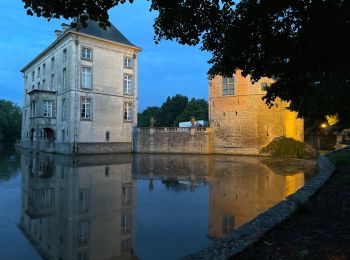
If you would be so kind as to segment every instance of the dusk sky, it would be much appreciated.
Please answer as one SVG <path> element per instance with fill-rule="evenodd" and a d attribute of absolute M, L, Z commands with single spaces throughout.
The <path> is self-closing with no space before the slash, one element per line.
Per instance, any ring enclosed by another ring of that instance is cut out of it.
<path fill-rule="evenodd" d="M 165 100 L 167 96 L 172 96 L 178 93 L 192 97 L 207 99 L 208 91 L 207 72 L 209 68 L 207 61 L 210 55 L 199 50 L 199 46 L 195 47 L 182 46 L 175 42 L 163 41 L 157 46 L 154 42 L 153 24 L 156 13 L 149 13 L 149 1 L 135 1 L 135 3 L 118 6 L 110 11 L 110 20 L 132 43 L 144 49 L 139 56 L 139 112 L 148 106 L 159 105 Z M 51 43 L 55 40 L 54 30 L 59 29 L 65 20 L 53 20 L 49 22 L 43 18 L 27 16 L 21 0 L 0 0 L 2 12 L 2 18 L 0 22 L 1 33 L 0 38 L 0 47 L 2 51 L 2 58 L 0 62 L 0 98 L 10 100 L 22 105 L 23 80 L 20 71 L 25 65 Z"/>

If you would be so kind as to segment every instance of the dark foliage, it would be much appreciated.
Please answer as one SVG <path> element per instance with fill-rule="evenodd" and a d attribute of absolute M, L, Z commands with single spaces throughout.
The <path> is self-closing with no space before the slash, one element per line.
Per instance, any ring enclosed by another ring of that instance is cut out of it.
<path fill-rule="evenodd" d="M 212 52 L 210 75 L 230 75 L 238 68 L 243 70 L 244 75 L 250 75 L 253 81 L 265 76 L 277 80 L 267 90 L 265 100 L 271 106 L 275 98 L 279 97 L 286 101 L 290 101 L 290 109 L 298 111 L 299 115 L 315 120 L 328 115 L 338 114 L 341 122 L 345 126 L 350 125 L 350 48 L 350 40 L 348 36 L 350 32 L 350 1 L 338 0 L 241 0 L 237 4 L 229 0 L 181 0 L 175 1 L 151 0 L 151 9 L 159 12 L 154 25 L 156 42 L 162 39 L 176 40 L 181 44 L 195 45 L 200 43 L 202 50 Z M 34 14 L 48 18 L 57 18 L 61 16 L 67 18 L 80 16 L 84 19 L 89 18 L 100 21 L 102 26 L 108 24 L 108 17 L 107 10 L 114 6 L 125 2 L 125 0 L 90 0 L 64 1 L 24 0 L 28 15 Z"/>
<path fill-rule="evenodd" d="M 0 100 L 0 142 L 4 142 L 11 143 L 15 142 L 15 140 L 20 138 L 21 126 L 21 121 L 22 115 L 21 108 L 17 105 L 9 101 L 4 100 Z"/>

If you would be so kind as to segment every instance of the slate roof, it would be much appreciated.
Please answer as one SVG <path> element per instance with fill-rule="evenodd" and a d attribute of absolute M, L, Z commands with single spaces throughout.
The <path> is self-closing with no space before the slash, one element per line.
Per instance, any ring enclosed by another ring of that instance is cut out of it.
<path fill-rule="evenodd" d="M 91 35 L 94 36 L 126 45 L 137 47 L 129 41 L 112 23 L 111 26 L 106 28 L 106 30 L 100 27 L 99 26 L 98 22 L 92 20 L 88 20 L 87 23 L 87 27 L 83 28 L 79 28 L 73 29 L 78 32 Z"/>

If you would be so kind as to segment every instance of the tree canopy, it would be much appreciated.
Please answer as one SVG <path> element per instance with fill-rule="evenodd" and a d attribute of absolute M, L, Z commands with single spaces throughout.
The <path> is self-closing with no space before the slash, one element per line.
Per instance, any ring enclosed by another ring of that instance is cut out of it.
<path fill-rule="evenodd" d="M 21 119 L 22 115 L 21 108 L 17 105 L 9 101 L 3 100 L 0 99 L 0 142 L 15 142 L 15 140 L 20 138 L 21 124 Z"/>
<path fill-rule="evenodd" d="M 350 32 L 350 1 L 340 0 L 242 0 L 237 2 L 229 0 L 181 0 L 175 1 L 151 0 L 151 9 L 159 12 L 154 24 L 156 42 L 163 39 L 178 41 L 180 44 L 195 45 L 200 44 L 202 50 L 211 52 L 212 58 L 208 61 L 212 66 L 209 71 L 210 76 L 218 75 L 229 76 L 239 68 L 254 81 L 262 77 L 274 78 L 275 82 L 268 87 L 265 100 L 271 106 L 277 96 L 286 101 L 290 101 L 290 109 L 299 112 L 300 116 L 316 119 L 323 118 L 327 115 L 337 115 L 343 124 L 350 125 L 350 47 L 350 40 L 348 36 Z M 23 0 L 28 14 L 42 16 L 48 19 L 62 17 L 68 18 L 79 17 L 83 20 L 88 18 L 100 21 L 102 27 L 108 24 L 108 10 L 114 6 L 123 3 L 127 0 L 88 0 L 65 1 L 57 0 L 48 1 L 42 0 Z"/>
<path fill-rule="evenodd" d="M 179 94 L 174 95 L 176 96 L 171 97 L 167 97 L 166 101 L 160 107 L 154 106 L 146 108 L 143 112 L 138 114 L 138 127 L 149 127 L 151 117 L 155 118 L 155 126 L 166 127 L 178 126 L 178 123 L 182 121 L 190 121 L 193 115 L 197 120 L 208 120 L 208 104 L 206 100 L 202 99 L 198 99 L 192 98 L 189 102 L 187 97 Z"/>

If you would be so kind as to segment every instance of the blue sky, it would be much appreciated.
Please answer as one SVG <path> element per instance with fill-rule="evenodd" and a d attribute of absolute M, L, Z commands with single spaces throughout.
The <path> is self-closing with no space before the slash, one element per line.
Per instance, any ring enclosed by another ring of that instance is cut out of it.
<path fill-rule="evenodd" d="M 153 40 L 154 34 L 152 25 L 156 14 L 149 12 L 149 3 L 145 0 L 119 6 L 110 10 L 110 21 L 133 43 L 143 49 L 139 56 L 139 112 L 148 106 L 159 105 L 165 100 L 167 96 L 172 96 L 178 93 L 192 97 L 207 99 L 208 91 L 207 72 L 209 68 L 207 61 L 211 55 L 200 51 L 198 47 L 182 46 L 175 42 L 163 41 L 156 45 Z M 22 105 L 22 95 L 23 83 L 20 69 L 52 42 L 55 38 L 54 30 L 59 29 L 61 24 L 65 20 L 53 20 L 49 22 L 42 18 L 27 16 L 21 0 L 0 0 L 2 18 L 0 22 L 1 33 L 0 38 L 0 48 L 2 52 L 0 64 L 0 98 L 10 100 Z"/>

